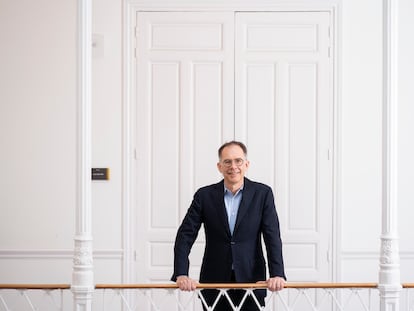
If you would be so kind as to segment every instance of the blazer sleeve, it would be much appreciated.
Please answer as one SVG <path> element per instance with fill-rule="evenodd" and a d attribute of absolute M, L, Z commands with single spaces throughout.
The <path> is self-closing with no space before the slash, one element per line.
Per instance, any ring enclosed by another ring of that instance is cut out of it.
<path fill-rule="evenodd" d="M 177 232 L 174 248 L 174 271 L 171 280 L 176 281 L 177 277 L 181 275 L 189 275 L 189 255 L 192 247 L 198 235 L 198 233 L 202 223 L 201 205 L 198 192 L 196 192 L 192 202 Z"/>
<path fill-rule="evenodd" d="M 270 277 L 280 276 L 286 279 L 284 268 L 283 256 L 282 251 L 282 243 L 280 235 L 280 230 L 279 221 L 275 206 L 273 192 L 269 187 L 265 197 L 265 204 L 263 209 L 262 224 L 262 231 L 267 253 L 268 265 Z"/>

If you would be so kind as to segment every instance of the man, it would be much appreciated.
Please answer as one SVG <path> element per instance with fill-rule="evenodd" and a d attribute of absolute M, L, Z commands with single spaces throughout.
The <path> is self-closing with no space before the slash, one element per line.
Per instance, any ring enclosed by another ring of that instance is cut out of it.
<path fill-rule="evenodd" d="M 202 223 L 204 225 L 206 244 L 200 274 L 200 283 L 249 283 L 265 281 L 269 290 L 274 291 L 283 289 L 285 282 L 285 277 L 278 218 L 275 207 L 273 194 L 271 188 L 263 184 L 251 181 L 244 176 L 249 166 L 246 146 L 242 143 L 237 141 L 231 141 L 221 146 L 218 152 L 219 160 L 217 167 L 224 179 L 218 183 L 201 188 L 195 193 L 192 203 L 177 233 L 174 250 L 174 273 L 171 279 L 176 282 L 180 289 L 186 291 L 196 290 L 197 282 L 188 276 L 189 266 L 188 256 Z M 218 290 L 204 290 L 203 295 L 209 305 L 213 304 L 218 294 Z M 228 292 L 235 305 L 239 304 L 244 294 L 244 290 L 232 290 Z M 259 310 L 253 298 L 249 296 L 243 304 L 242 310 Z M 214 310 L 233 310 L 225 297 L 221 297 Z M 262 235 L 266 246 L 268 265 L 270 276 L 266 281 L 266 268 L 261 242 Z M 265 290 L 255 290 L 255 294 L 260 304 L 264 306 Z"/>

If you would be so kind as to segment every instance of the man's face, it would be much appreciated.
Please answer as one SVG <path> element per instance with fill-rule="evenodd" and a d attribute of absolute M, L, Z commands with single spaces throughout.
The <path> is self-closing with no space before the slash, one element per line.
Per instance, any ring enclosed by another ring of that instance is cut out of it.
<path fill-rule="evenodd" d="M 218 169 L 223 176 L 225 184 L 229 186 L 242 186 L 244 177 L 249 165 L 249 161 L 246 159 L 242 149 L 237 145 L 231 145 L 226 147 L 222 150 L 221 157 L 217 165 Z"/>

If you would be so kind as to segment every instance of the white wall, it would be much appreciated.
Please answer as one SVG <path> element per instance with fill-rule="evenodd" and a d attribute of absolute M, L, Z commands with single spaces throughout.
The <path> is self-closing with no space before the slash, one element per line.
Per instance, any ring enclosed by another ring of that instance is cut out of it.
<path fill-rule="evenodd" d="M 76 163 L 76 1 L 26 1 L 0 0 L 0 161 L 1 165 L 0 192 L 0 283 L 16 282 L 21 283 L 70 283 L 75 213 Z M 338 228 L 336 281 L 377 281 L 381 226 L 381 200 L 382 36 L 382 6 L 379 0 L 346 0 L 339 6 L 339 103 L 338 112 L 338 178 L 337 209 Z M 96 273 L 95 283 L 122 282 L 122 224 L 122 128 L 122 1 L 100 0 L 93 3 L 93 33 L 103 36 L 103 55 L 97 55 L 93 60 L 93 75 L 92 166 L 111 168 L 111 180 L 106 182 L 94 182 L 92 186 L 93 228 Z M 414 47 L 412 38 L 414 3 L 410 0 L 400 0 L 400 148 L 399 179 L 400 229 L 403 281 L 413 282 L 414 276 L 409 266 L 414 263 L 413 232 L 411 228 L 413 198 L 410 187 L 414 176 L 414 149 L 410 133 L 414 133 L 412 80 Z"/>
<path fill-rule="evenodd" d="M 379 239 L 381 232 L 381 171 L 382 165 L 381 150 L 382 134 L 381 129 L 382 103 L 382 1 L 370 0 L 368 1 L 342 1 L 342 20 L 341 29 L 342 33 L 340 55 L 341 59 L 340 70 L 340 103 L 339 111 L 340 121 L 339 186 L 339 207 L 340 234 L 339 251 L 341 268 L 337 279 L 345 281 L 377 281 L 380 243 Z M 361 273 L 358 267 L 362 267 L 365 273 Z"/>
<path fill-rule="evenodd" d="M 414 233 L 412 220 L 413 216 L 414 199 L 413 192 L 414 168 L 414 146 L 413 141 L 414 125 L 413 121 L 414 105 L 413 80 L 412 75 L 414 71 L 414 63 L 413 59 L 414 51 L 414 41 L 410 39 L 412 32 L 414 22 L 413 18 L 414 4 L 412 0 L 400 0 L 400 16 L 401 20 L 399 24 L 400 33 L 399 58 L 400 62 L 399 71 L 399 98 L 400 102 L 399 109 L 399 209 L 399 223 L 401 259 L 402 276 L 401 278 L 403 282 L 412 282 L 414 279 L 414 270 L 412 269 L 414 262 Z"/>
<path fill-rule="evenodd" d="M 339 192 L 340 238 L 340 253 L 338 281 L 377 281 L 381 227 L 381 182 L 382 96 L 382 1 L 370 0 L 372 1 L 343 1 L 342 10 L 341 70 L 340 99 L 340 123 L 341 139 Z M 413 216 L 413 200 L 410 187 L 411 181 L 414 176 L 414 167 L 411 160 L 414 150 L 410 135 L 413 131 L 413 124 L 410 120 L 414 110 L 412 103 L 413 95 L 410 91 L 410 75 L 414 67 L 409 55 L 413 55 L 414 46 L 409 33 L 413 26 L 412 13 L 414 9 L 414 2 L 407 0 L 400 0 L 400 45 L 399 86 L 400 90 L 399 149 L 399 222 L 402 280 L 404 282 L 412 281 L 414 276 L 410 267 L 413 263 L 413 242 L 414 234 L 411 228 L 410 220 Z"/>
<path fill-rule="evenodd" d="M 94 53 L 92 65 L 92 89 L 92 167 L 110 167 L 110 181 L 93 181 L 92 186 L 92 229 L 94 249 L 98 251 L 100 255 L 95 261 L 96 270 L 95 283 L 115 282 L 121 282 L 122 272 L 122 219 L 123 215 L 122 208 L 122 132 L 123 128 L 122 119 L 122 14 L 121 1 L 106 0 L 93 1 L 93 33 L 102 38 L 101 46 L 97 47 L 98 51 Z"/>
<path fill-rule="evenodd" d="M 73 248 L 76 158 L 76 66 L 76 31 L 76 3 L 72 1 L 24 1 L 0 0 L 0 7 L 0 155 L 1 170 L 0 187 L 0 282 L 67 282 L 70 278 L 71 254 L 65 251 Z M 54 274 L 42 273 L 53 260 Z M 31 259 L 23 261 L 24 256 Z"/>

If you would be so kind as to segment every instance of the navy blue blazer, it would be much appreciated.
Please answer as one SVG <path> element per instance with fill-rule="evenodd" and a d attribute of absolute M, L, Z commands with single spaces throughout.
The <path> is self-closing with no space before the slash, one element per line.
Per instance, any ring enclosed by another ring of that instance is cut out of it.
<path fill-rule="evenodd" d="M 239 208 L 233 235 L 230 232 L 224 200 L 224 181 L 201 188 L 194 194 L 193 200 L 182 223 L 177 232 L 174 249 L 174 272 L 171 280 L 176 281 L 177 276 L 189 274 L 189 261 L 188 257 L 192 246 L 197 237 L 200 226 L 204 224 L 205 236 L 205 250 L 202 262 L 199 281 L 203 283 L 231 283 L 232 266 L 237 283 L 249 283 L 266 280 L 266 264 L 262 249 L 261 236 L 263 236 L 267 252 L 267 261 L 270 277 L 279 276 L 285 278 L 284 266 L 282 254 L 282 244 L 280 236 L 279 222 L 275 206 L 273 192 L 269 186 L 245 178 L 244 183 L 242 200 Z"/>

